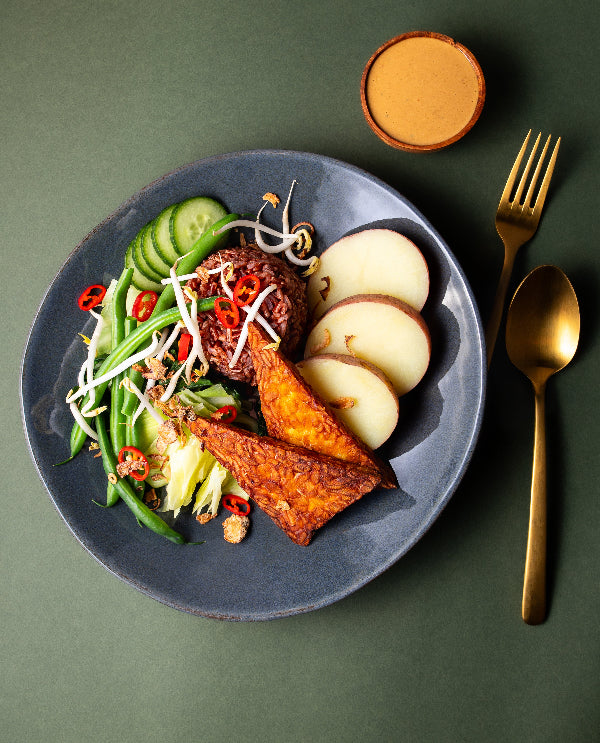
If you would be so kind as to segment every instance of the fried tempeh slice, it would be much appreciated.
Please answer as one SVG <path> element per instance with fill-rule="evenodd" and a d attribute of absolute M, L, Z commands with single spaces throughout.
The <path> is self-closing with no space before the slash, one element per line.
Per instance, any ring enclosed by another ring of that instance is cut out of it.
<path fill-rule="evenodd" d="M 235 478 L 240 485 L 263 511 L 298 545 L 307 545 L 315 532 L 335 515 L 376 487 L 380 481 L 380 474 L 377 469 L 343 461 L 266 436 L 260 436 L 218 421 L 198 417 L 186 421 L 192 433 L 200 439 L 211 453 Z"/>
<path fill-rule="evenodd" d="M 300 446 L 343 460 L 376 468 L 381 472 L 382 487 L 397 488 L 398 484 L 392 468 L 377 457 L 371 449 L 354 435 L 335 415 L 321 398 L 305 381 L 292 363 L 273 347 L 271 340 L 257 324 L 251 322 L 248 326 L 248 340 L 256 376 L 261 403 L 261 410 L 270 436 Z"/>

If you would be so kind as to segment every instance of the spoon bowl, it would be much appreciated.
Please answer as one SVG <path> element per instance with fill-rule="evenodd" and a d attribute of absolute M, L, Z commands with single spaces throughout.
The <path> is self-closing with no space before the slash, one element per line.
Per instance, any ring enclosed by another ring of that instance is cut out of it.
<path fill-rule="evenodd" d="M 580 330 L 580 316 L 578 303 L 573 287 L 563 272 L 555 266 L 545 265 L 534 269 L 520 284 L 509 307 L 506 328 L 506 345 L 510 360 L 532 383 L 535 395 L 535 420 L 534 449 L 529 528 L 524 581 L 522 615 L 527 624 L 538 624 L 545 620 L 546 612 L 546 553 L 547 531 L 545 411 L 545 388 L 548 379 L 571 361 L 577 349 Z"/>

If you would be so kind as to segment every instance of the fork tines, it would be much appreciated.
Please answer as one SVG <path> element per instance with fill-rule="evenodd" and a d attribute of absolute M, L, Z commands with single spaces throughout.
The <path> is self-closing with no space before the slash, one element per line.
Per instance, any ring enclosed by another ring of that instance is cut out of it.
<path fill-rule="evenodd" d="M 518 172 L 530 138 L 531 131 L 530 129 L 523 143 L 511 171 L 501 198 L 501 202 L 510 203 L 510 207 L 519 207 L 523 210 L 527 208 L 537 215 L 541 212 L 546 196 L 562 138 L 558 138 L 548 164 L 535 202 L 532 201 L 535 189 L 551 139 L 551 134 L 547 138 L 539 158 L 525 197 L 524 201 L 521 201 L 528 177 L 541 137 L 541 132 L 537 136 L 516 189 L 514 188 Z"/>

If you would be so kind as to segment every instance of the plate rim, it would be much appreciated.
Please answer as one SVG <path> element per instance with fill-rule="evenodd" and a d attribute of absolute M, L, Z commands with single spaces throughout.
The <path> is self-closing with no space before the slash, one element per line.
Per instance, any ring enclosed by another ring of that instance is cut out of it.
<path fill-rule="evenodd" d="M 241 150 L 212 155 L 181 165 L 154 179 L 123 201 L 83 237 L 69 253 L 44 292 L 29 327 L 21 357 L 19 395 L 21 417 L 28 449 L 39 477 L 55 509 L 78 543 L 108 572 L 148 596 L 172 608 L 197 616 L 229 621 L 263 621 L 305 613 L 330 605 L 347 597 L 380 576 L 396 563 L 422 539 L 442 513 L 462 480 L 471 460 L 481 431 L 487 387 L 487 369 L 485 363 L 485 338 L 478 306 L 469 282 L 460 263 L 449 246 L 428 219 L 402 194 L 377 176 L 358 166 L 328 155 L 289 149 L 268 148 Z M 46 303 L 61 275 L 92 237 L 131 205 L 137 202 L 160 184 L 199 167 L 249 156 L 301 157 L 310 159 L 352 172 L 386 192 L 390 196 L 405 205 L 418 219 L 434 239 L 461 280 L 474 320 L 481 364 L 477 378 L 479 395 L 476 404 L 476 414 L 471 427 L 467 445 L 462 452 L 459 467 L 454 471 L 452 480 L 446 489 L 443 497 L 437 501 L 437 506 L 403 544 L 400 550 L 393 551 L 377 570 L 304 606 L 291 606 L 284 611 L 258 610 L 234 613 L 198 610 L 161 595 L 160 591 L 140 584 L 101 559 L 73 528 L 57 503 L 46 480 L 32 443 L 25 408 L 25 372 L 33 334 Z"/>

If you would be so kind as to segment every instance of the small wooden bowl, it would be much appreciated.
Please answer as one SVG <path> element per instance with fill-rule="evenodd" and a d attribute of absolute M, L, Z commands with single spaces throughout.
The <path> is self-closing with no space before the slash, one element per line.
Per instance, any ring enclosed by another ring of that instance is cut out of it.
<path fill-rule="evenodd" d="M 413 31 L 395 37 L 386 42 L 372 55 L 364 69 L 361 81 L 361 105 L 366 120 L 377 136 L 390 146 L 407 151 L 430 151 L 443 148 L 459 140 L 473 127 L 483 108 L 485 97 L 485 80 L 480 66 L 473 54 L 466 47 L 447 36 L 433 32 Z"/>

